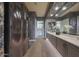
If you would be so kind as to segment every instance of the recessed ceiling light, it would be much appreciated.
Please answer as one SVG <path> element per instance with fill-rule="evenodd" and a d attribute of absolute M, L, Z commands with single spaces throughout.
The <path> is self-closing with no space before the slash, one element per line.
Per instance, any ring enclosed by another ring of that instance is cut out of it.
<path fill-rule="evenodd" d="M 65 5 L 62 9 L 62 10 L 66 10 L 67 8 Z"/>
<path fill-rule="evenodd" d="M 49 15 L 52 16 L 53 16 L 53 14 Z"/>
<path fill-rule="evenodd" d="M 54 15 L 57 16 L 58 16 L 58 14 Z"/>
<path fill-rule="evenodd" d="M 58 5 L 56 8 L 55 6 L 55 10 L 58 10 L 59 9 Z"/>

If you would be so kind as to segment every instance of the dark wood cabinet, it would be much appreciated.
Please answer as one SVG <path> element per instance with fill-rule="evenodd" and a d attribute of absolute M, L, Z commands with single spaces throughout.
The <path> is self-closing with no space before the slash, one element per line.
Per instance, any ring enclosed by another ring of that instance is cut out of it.
<path fill-rule="evenodd" d="M 57 38 L 57 49 L 62 56 L 66 56 L 67 48 L 66 49 L 66 44 L 64 43 L 67 43 L 59 38 Z"/>
<path fill-rule="evenodd" d="M 46 33 L 47 37 L 52 44 L 53 44 L 60 54 L 64 57 L 79 57 L 79 47 L 77 47 L 74 45 L 68 42 L 64 41 L 64 40 L 57 37 L 48 33 L 47 34 Z"/>
<path fill-rule="evenodd" d="M 47 36 L 49 40 L 54 46 L 55 48 L 56 46 L 56 38 L 57 37 L 53 36 L 52 35 L 47 33 Z"/>
<path fill-rule="evenodd" d="M 49 40 L 51 39 L 51 35 L 47 33 L 46 35 Z"/>
<path fill-rule="evenodd" d="M 74 45 L 67 42 L 61 39 L 57 38 L 57 49 L 60 53 L 62 56 L 67 57 L 79 57 L 79 47 L 74 46 Z"/>
<path fill-rule="evenodd" d="M 51 39 L 50 40 L 51 42 L 54 46 L 55 48 L 56 46 L 57 41 L 55 40 L 57 40 L 56 37 L 51 35 Z"/>
<path fill-rule="evenodd" d="M 79 57 L 79 48 L 71 44 L 68 44 L 68 57 Z"/>

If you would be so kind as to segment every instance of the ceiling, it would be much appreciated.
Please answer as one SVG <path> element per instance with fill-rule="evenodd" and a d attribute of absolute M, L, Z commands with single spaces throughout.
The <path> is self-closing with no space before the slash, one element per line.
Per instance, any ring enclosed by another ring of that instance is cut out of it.
<path fill-rule="evenodd" d="M 53 2 L 51 5 L 50 4 L 49 2 L 27 2 L 25 4 L 29 11 L 33 11 L 36 12 L 37 17 L 44 17 L 48 9 L 47 17 L 55 17 L 56 19 L 57 17 L 61 17 L 70 12 L 72 12 L 72 11 L 79 11 L 79 3 L 76 3 L 76 2 Z M 63 8 L 66 7 L 66 9 L 65 10 L 62 10 Z M 57 8 L 56 7 L 58 7 L 58 10 L 56 10 Z M 51 8 L 47 8 L 51 6 Z M 49 6 L 50 5 L 50 6 Z M 48 10 L 49 9 L 49 10 Z M 56 15 L 57 15 L 57 16 Z"/>
<path fill-rule="evenodd" d="M 62 14 L 60 15 L 62 16 L 70 12 L 74 12 L 79 11 L 79 3 L 76 3 L 75 5 Z"/>
<path fill-rule="evenodd" d="M 26 2 L 25 4 L 29 11 L 33 11 L 36 12 L 37 17 L 44 17 L 49 3 L 47 2 Z"/>
<path fill-rule="evenodd" d="M 68 11 L 70 8 L 73 7 L 75 4 L 77 4 L 77 3 L 74 2 L 54 2 L 48 14 L 48 15 L 47 15 L 48 17 L 60 17 L 64 15 L 67 13 L 66 11 Z M 78 4 L 79 4 L 79 3 Z M 78 6 L 77 6 L 78 7 Z M 73 9 L 74 9 L 74 8 Z M 77 8 L 78 9 L 78 8 Z"/>

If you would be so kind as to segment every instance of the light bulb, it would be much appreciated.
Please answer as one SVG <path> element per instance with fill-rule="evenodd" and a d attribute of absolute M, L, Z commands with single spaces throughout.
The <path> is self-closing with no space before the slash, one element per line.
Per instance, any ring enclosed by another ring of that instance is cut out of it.
<path fill-rule="evenodd" d="M 58 5 L 56 8 L 55 6 L 55 10 L 58 10 L 59 9 Z"/>
<path fill-rule="evenodd" d="M 54 15 L 57 16 L 58 16 L 58 14 Z"/>
<path fill-rule="evenodd" d="M 65 5 L 62 9 L 62 10 L 66 10 L 67 8 Z"/>

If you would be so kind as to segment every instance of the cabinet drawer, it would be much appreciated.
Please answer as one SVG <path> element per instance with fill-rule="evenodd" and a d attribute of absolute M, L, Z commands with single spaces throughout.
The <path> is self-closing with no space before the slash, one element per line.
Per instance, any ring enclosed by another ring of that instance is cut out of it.
<path fill-rule="evenodd" d="M 47 34 L 47 37 L 52 44 L 56 47 L 56 37 L 50 34 Z"/>
<path fill-rule="evenodd" d="M 56 38 L 57 37 L 53 36 L 52 35 L 51 42 L 54 46 L 55 48 L 56 46 L 56 42 L 57 44 L 56 39 Z"/>
<path fill-rule="evenodd" d="M 57 38 L 57 49 L 62 56 L 66 57 L 67 55 L 67 53 L 68 49 L 66 44 L 68 43 L 66 42 L 61 39 Z"/>

